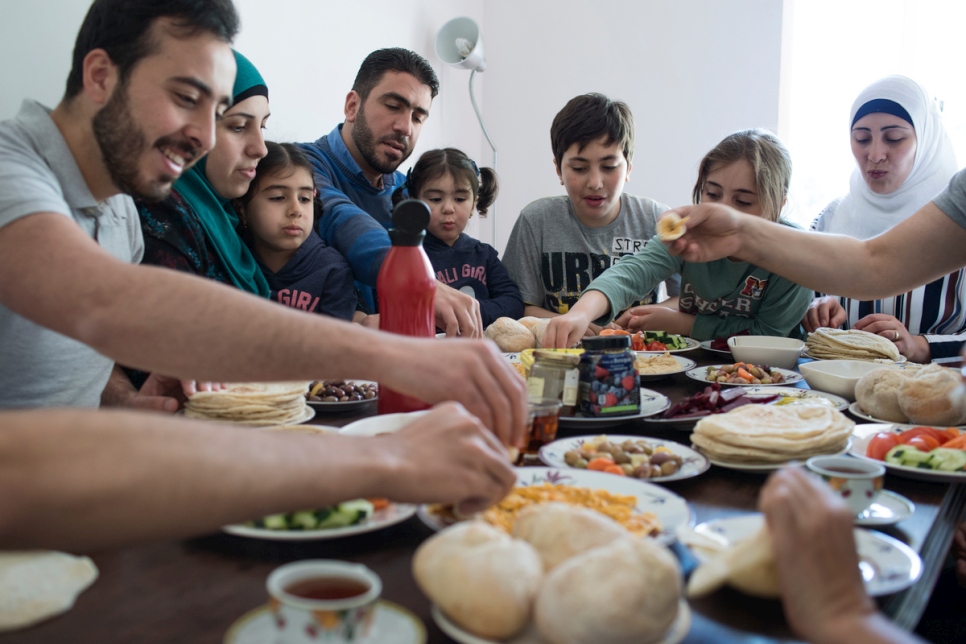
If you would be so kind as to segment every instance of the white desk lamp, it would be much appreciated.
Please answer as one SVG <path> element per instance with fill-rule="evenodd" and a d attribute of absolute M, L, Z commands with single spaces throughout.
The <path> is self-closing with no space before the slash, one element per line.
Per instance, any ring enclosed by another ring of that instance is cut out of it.
<path fill-rule="evenodd" d="M 492 166 L 495 171 L 497 167 L 497 150 L 484 124 L 479 108 L 475 99 L 473 83 L 475 74 L 486 69 L 482 35 L 476 22 L 470 17 L 457 17 L 446 22 L 436 35 L 435 46 L 436 55 L 445 63 L 463 69 L 470 69 L 469 88 L 470 99 L 483 133 L 492 151 L 493 162 Z M 489 214 L 493 226 L 492 233 L 494 246 L 496 243 L 496 226 L 495 207 L 490 207 Z"/>

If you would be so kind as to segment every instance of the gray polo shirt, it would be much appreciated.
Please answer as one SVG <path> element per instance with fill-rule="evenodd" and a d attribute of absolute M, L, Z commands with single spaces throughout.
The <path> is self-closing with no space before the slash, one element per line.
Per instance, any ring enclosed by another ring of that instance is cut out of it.
<path fill-rule="evenodd" d="M 95 201 L 63 137 L 50 117 L 49 110 L 38 103 L 27 100 L 14 119 L 0 123 L 0 229 L 18 219 L 32 214 L 52 212 L 69 217 L 107 252 L 125 263 L 139 263 L 143 253 L 143 243 L 138 216 L 131 198 L 125 195 L 113 196 L 100 203 Z M 0 408 L 25 408 L 70 406 L 97 407 L 114 362 L 89 347 L 38 325 L 14 313 L 0 302 Z M 41 255 L 50 251 L 39 246 L 35 252 Z M 15 275 L 4 275 L 1 279 L 17 279 Z"/>

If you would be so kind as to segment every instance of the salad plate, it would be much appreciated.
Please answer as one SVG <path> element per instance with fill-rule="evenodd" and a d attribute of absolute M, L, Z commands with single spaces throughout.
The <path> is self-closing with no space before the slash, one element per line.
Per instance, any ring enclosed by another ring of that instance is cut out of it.
<path fill-rule="evenodd" d="M 773 367 L 771 371 L 777 371 L 784 377 L 784 381 L 779 383 L 752 385 L 748 383 L 731 383 L 721 382 L 720 385 L 729 387 L 740 386 L 748 387 L 752 386 L 757 387 L 768 387 L 785 386 L 797 383 L 803 380 L 802 375 L 795 371 Z M 684 374 L 689 378 L 710 385 L 712 381 L 707 380 L 708 367 L 719 369 L 725 366 L 731 366 L 728 364 L 722 364 L 718 365 L 710 365 L 689 370 Z"/>
<path fill-rule="evenodd" d="M 376 531 L 405 521 L 416 513 L 417 507 L 411 504 L 399 504 L 390 502 L 388 507 L 373 512 L 372 516 L 356 524 L 347 526 L 312 530 L 281 530 L 257 527 L 241 524 L 235 524 L 224 526 L 223 531 L 229 534 L 237 536 L 276 541 L 308 541 L 333 539 Z"/>
<path fill-rule="evenodd" d="M 898 592 L 914 584 L 921 574 L 922 562 L 919 556 L 906 544 L 879 532 L 855 528 L 854 533 L 859 561 L 859 565 L 866 591 L 870 596 L 877 597 Z M 764 519 L 760 513 L 713 520 L 694 527 L 696 533 L 714 540 L 724 546 L 752 535 L 760 529 Z"/>
<path fill-rule="evenodd" d="M 708 459 L 694 449 L 673 441 L 647 437 L 624 435 L 607 435 L 609 442 L 622 443 L 627 440 L 636 441 L 645 441 L 655 447 L 664 447 L 682 458 L 682 466 L 677 472 L 668 476 L 652 477 L 645 479 L 637 479 L 655 483 L 661 483 L 675 481 L 695 477 L 708 470 L 710 466 Z M 566 452 L 578 449 L 586 443 L 597 437 L 589 435 L 560 439 L 542 446 L 539 451 L 539 457 L 547 466 L 567 470 L 571 469 L 582 471 L 567 464 L 565 458 Z"/>
<path fill-rule="evenodd" d="M 720 349 L 712 348 L 712 344 L 713 340 L 708 340 L 700 342 L 700 347 L 705 350 L 710 352 L 719 354 L 724 355 L 731 355 L 730 349 Z"/>
<path fill-rule="evenodd" d="M 672 354 L 681 353 L 694 350 L 700 348 L 701 344 L 700 342 L 689 337 L 683 336 L 676 336 L 685 342 L 686 346 L 681 348 L 674 349 L 669 347 L 666 351 Z M 651 355 L 664 353 L 665 350 L 659 350 L 657 351 L 637 351 L 634 353 L 641 353 Z"/>
<path fill-rule="evenodd" d="M 951 472 L 928 469 L 896 464 L 882 461 L 866 456 L 868 445 L 877 432 L 888 432 L 899 433 L 911 427 L 906 425 L 861 424 L 856 426 L 853 431 L 851 446 L 849 450 L 849 455 L 868 461 L 885 466 L 888 472 L 902 477 L 926 481 L 938 482 L 961 483 L 966 482 L 966 472 Z"/>

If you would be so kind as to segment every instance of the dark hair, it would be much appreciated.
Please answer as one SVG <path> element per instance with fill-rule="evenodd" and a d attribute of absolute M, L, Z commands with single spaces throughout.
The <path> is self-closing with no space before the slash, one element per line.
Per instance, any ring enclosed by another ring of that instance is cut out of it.
<path fill-rule="evenodd" d="M 607 145 L 618 142 L 628 163 L 632 160 L 634 149 L 634 128 L 633 117 L 629 107 L 624 102 L 614 101 L 599 93 L 589 93 L 572 98 L 555 117 L 551 126 L 551 141 L 555 162 L 559 170 L 565 152 L 575 143 L 580 151 L 590 143 L 604 136 L 607 136 Z"/>
<path fill-rule="evenodd" d="M 419 54 L 403 48 L 387 48 L 372 52 L 366 57 L 360 67 L 351 89 L 356 92 L 364 103 L 372 90 L 382 79 L 386 72 L 400 72 L 412 75 L 431 90 L 431 98 L 435 98 L 439 90 L 439 82 L 435 72 L 429 62 Z"/>
<path fill-rule="evenodd" d="M 428 150 L 420 158 L 407 175 L 405 184 L 396 189 L 392 196 L 393 206 L 404 199 L 403 190 L 407 191 L 410 198 L 417 199 L 425 184 L 448 173 L 453 177 L 455 183 L 465 182 L 469 184 L 475 204 L 475 208 L 483 218 L 488 209 L 494 202 L 499 192 L 499 181 L 495 171 L 487 167 L 480 168 L 463 152 L 454 148 Z"/>
<path fill-rule="evenodd" d="M 113 63 L 119 68 L 121 82 L 126 81 L 137 62 L 155 52 L 158 44 L 149 30 L 158 18 L 170 18 L 180 37 L 189 37 L 202 32 L 210 33 L 229 44 L 239 30 L 239 18 L 231 0 L 94 0 L 78 33 L 73 52 L 72 67 L 67 79 L 65 99 L 71 99 L 83 89 L 83 61 L 89 52 L 96 49 L 104 49 Z"/>
<path fill-rule="evenodd" d="M 314 169 L 308 157 L 293 143 L 278 143 L 270 141 L 266 141 L 267 154 L 257 164 L 255 177 L 250 184 L 247 192 L 241 197 L 233 201 L 233 205 L 237 211 L 243 211 L 254 197 L 262 180 L 267 176 L 274 176 L 289 171 L 287 175 L 298 169 L 307 170 L 315 187 Z M 323 206 L 320 198 L 317 193 L 313 200 L 313 229 L 323 214 Z M 239 233 L 247 245 L 252 246 L 253 242 L 251 233 L 243 220 L 239 222 Z"/>
<path fill-rule="evenodd" d="M 715 170 L 741 160 L 747 161 L 751 167 L 762 206 L 763 217 L 772 221 L 779 221 L 783 204 L 788 193 L 792 171 L 792 164 L 789 152 L 780 139 L 769 131 L 759 128 L 755 128 L 732 133 L 724 139 L 703 158 L 699 166 L 698 178 L 693 189 L 692 197 L 695 204 L 700 203 L 708 175 Z"/>

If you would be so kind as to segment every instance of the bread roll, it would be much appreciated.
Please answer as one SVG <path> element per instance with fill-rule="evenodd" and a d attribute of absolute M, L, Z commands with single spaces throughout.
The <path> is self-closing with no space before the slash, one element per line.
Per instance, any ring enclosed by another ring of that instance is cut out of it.
<path fill-rule="evenodd" d="M 518 514 L 512 533 L 514 537 L 525 540 L 535 548 L 541 558 L 545 571 L 549 571 L 564 561 L 582 552 L 611 542 L 621 537 L 628 536 L 628 531 L 614 520 L 596 511 L 561 503 L 535 504 L 524 509 Z"/>
<path fill-rule="evenodd" d="M 485 337 L 494 340 L 502 351 L 516 353 L 536 346 L 534 334 L 519 322 L 507 317 L 500 317 L 489 326 L 484 333 Z"/>
<path fill-rule="evenodd" d="M 856 400 L 861 408 L 867 413 L 876 418 L 891 422 L 905 423 L 909 421 L 908 417 L 902 410 L 898 402 L 898 393 L 899 387 L 908 377 L 902 370 L 891 368 L 884 368 L 871 371 L 858 380 L 855 390 Z"/>
<path fill-rule="evenodd" d="M 550 318 L 546 318 L 538 321 L 533 328 L 533 333 L 536 340 L 536 348 L 543 348 L 543 341 L 545 333 L 551 319 Z"/>
<path fill-rule="evenodd" d="M 659 640 L 676 619 L 681 591 L 681 574 L 677 560 L 662 546 L 651 540 L 627 536 L 572 557 L 547 574 L 536 601 L 534 615 L 538 631 L 544 640 L 553 644 L 603 644 L 633 642 L 642 644 Z"/>
<path fill-rule="evenodd" d="M 898 387 L 898 404 L 903 413 L 914 423 L 932 425 L 959 425 L 966 417 L 966 397 L 960 376 L 954 370 L 931 364 L 919 371 L 914 377 L 905 379 Z"/>
<path fill-rule="evenodd" d="M 541 321 L 541 318 L 533 316 L 526 316 L 519 319 L 518 322 L 532 332 L 535 325 Z"/>
<path fill-rule="evenodd" d="M 424 542 L 416 551 L 413 561 L 413 576 L 422 591 L 452 620 L 463 628 L 485 638 L 500 639 L 511 637 L 522 629 L 529 621 L 532 605 L 543 578 L 543 571 L 540 557 L 530 544 L 513 538 L 498 529 L 479 521 L 468 521 L 445 529 Z"/>

